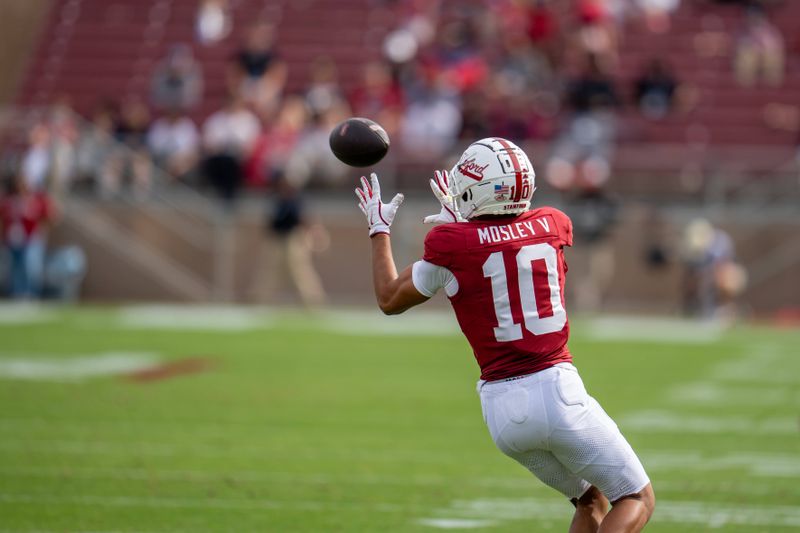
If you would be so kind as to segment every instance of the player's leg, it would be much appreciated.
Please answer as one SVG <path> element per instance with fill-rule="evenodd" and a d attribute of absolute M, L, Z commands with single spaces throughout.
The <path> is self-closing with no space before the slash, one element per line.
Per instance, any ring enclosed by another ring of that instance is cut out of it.
<path fill-rule="evenodd" d="M 652 487 L 649 483 L 644 489 L 636 493 L 623 497 L 612 503 L 612 509 L 601 522 L 598 533 L 639 533 L 649 521 L 655 507 L 655 497 Z"/>
<path fill-rule="evenodd" d="M 581 497 L 572 500 L 576 508 L 574 516 L 569 529 L 569 533 L 596 533 L 607 514 L 609 503 L 600 490 L 592 485 Z"/>
<path fill-rule="evenodd" d="M 495 441 L 501 451 L 521 464 L 545 484 L 565 495 L 575 505 L 575 512 L 568 533 L 596 533 L 609 509 L 609 502 L 599 489 L 569 471 L 551 452 L 544 450 L 533 450 L 521 453 L 510 449 L 501 438 Z"/>
<path fill-rule="evenodd" d="M 624 527 L 640 527 L 630 531 L 638 531 L 647 522 L 654 506 L 654 498 L 648 477 L 635 453 L 616 425 L 595 400 L 586 393 L 579 375 L 572 365 L 564 365 L 555 384 L 547 415 L 556 421 L 550 437 L 550 444 L 554 455 L 568 471 L 586 480 L 602 492 L 607 499 L 615 504 L 611 511 L 615 517 L 602 531 L 617 531 L 616 527 L 621 527 L 620 531 L 629 531 Z"/>
<path fill-rule="evenodd" d="M 608 509 L 608 500 L 586 481 L 571 472 L 549 451 L 544 449 L 549 431 L 540 386 L 526 387 L 524 382 L 495 386 L 489 385 L 481 390 L 481 401 L 485 420 L 493 440 L 500 451 L 518 462 L 545 484 L 564 494 L 576 507 L 569 533 L 595 533 Z"/>

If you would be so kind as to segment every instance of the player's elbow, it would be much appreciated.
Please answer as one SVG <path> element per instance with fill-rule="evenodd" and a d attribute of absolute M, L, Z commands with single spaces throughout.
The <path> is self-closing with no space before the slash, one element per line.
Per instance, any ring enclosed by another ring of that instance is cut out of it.
<path fill-rule="evenodd" d="M 407 309 L 397 304 L 397 302 L 390 298 L 385 299 L 378 299 L 378 305 L 381 311 L 386 315 L 396 315 L 401 313 Z"/>
<path fill-rule="evenodd" d="M 388 315 L 394 315 L 402 313 L 403 310 L 389 304 L 383 304 L 379 303 L 379 307 L 383 314 Z"/>

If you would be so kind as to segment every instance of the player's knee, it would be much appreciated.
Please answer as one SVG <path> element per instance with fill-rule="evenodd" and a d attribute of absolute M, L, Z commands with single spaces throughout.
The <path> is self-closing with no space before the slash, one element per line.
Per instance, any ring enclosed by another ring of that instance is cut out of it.
<path fill-rule="evenodd" d="M 642 501 L 648 510 L 648 515 L 648 520 L 654 511 L 656 503 L 655 495 L 651 484 L 649 484 L 640 492 L 642 495 Z"/>
<path fill-rule="evenodd" d="M 642 504 L 643 512 L 646 516 L 646 520 L 649 520 L 653 513 L 655 508 L 655 495 L 651 484 L 648 484 L 645 488 L 638 492 L 624 496 L 612 502 L 612 506 L 627 500 L 637 501 Z"/>
<path fill-rule="evenodd" d="M 591 512 L 599 512 L 604 514 L 608 509 L 609 502 L 599 489 L 593 486 L 591 486 L 582 496 L 574 501 L 574 503 L 577 509 L 584 509 Z"/>

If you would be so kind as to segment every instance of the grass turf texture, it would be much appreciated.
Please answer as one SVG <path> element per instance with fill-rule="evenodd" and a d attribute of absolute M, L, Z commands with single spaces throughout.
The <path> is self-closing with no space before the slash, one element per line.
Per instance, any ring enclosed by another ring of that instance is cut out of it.
<path fill-rule="evenodd" d="M 459 335 L 350 335 L 325 326 L 328 315 L 279 314 L 265 320 L 265 327 L 226 331 L 144 329 L 125 326 L 114 309 L 65 309 L 40 322 L 0 324 L 0 358 L 59 354 L 65 358 L 109 351 L 150 351 L 168 360 L 200 356 L 212 358 L 216 364 L 205 372 L 139 384 L 113 376 L 69 383 L 0 379 L 0 532 L 61 532 L 434 531 L 433 525 L 507 531 L 566 531 L 572 513 L 570 504 L 495 449 L 484 426 L 474 386 L 478 371 L 466 342 Z M 588 389 L 615 419 L 641 456 L 656 488 L 660 506 L 648 532 L 723 531 L 790 531 L 800 527 L 800 436 L 797 425 L 800 402 L 800 332 L 752 327 L 738 327 L 709 342 L 682 342 L 680 328 L 667 341 L 600 340 L 589 333 L 592 322 L 575 320 L 570 346 Z"/>

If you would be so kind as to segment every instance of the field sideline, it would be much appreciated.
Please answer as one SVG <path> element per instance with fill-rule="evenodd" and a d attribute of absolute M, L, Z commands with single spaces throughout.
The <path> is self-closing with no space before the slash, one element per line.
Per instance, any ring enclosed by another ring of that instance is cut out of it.
<path fill-rule="evenodd" d="M 0 306 L 0 533 L 351 531 L 567 531 L 572 507 L 495 449 L 483 424 L 474 385 L 479 371 L 450 314 L 427 312 L 385 318 L 376 311 L 340 310 L 309 314 L 294 311 L 180 307 L 64 308 Z M 588 389 L 620 424 L 651 475 L 659 501 L 649 532 L 749 532 L 798 531 L 800 522 L 800 332 L 745 325 L 726 331 L 683 321 L 611 318 L 574 320 L 570 346 Z"/>

